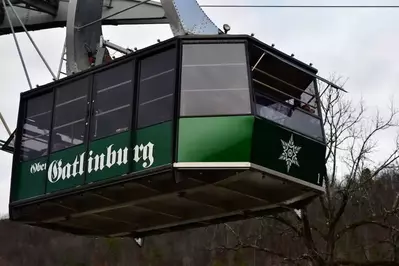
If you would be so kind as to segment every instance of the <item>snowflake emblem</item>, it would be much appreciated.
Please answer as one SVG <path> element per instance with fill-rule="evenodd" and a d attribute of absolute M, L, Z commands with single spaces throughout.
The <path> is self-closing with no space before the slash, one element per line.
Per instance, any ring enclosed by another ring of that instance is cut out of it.
<path fill-rule="evenodd" d="M 300 166 L 297 158 L 297 154 L 298 154 L 301 148 L 302 147 L 296 146 L 295 146 L 293 138 L 293 135 L 291 135 L 290 140 L 287 142 L 280 140 L 282 144 L 283 149 L 283 153 L 280 155 L 279 160 L 284 160 L 286 163 L 287 167 L 287 171 L 288 173 L 290 169 L 293 164 L 298 166 L 299 167 Z"/>

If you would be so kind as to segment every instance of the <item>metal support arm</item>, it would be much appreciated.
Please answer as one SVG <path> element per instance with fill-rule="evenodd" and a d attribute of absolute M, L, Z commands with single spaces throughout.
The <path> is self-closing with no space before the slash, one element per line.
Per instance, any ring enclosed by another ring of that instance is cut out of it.
<path fill-rule="evenodd" d="M 168 22 L 165 16 L 165 13 L 160 3 L 152 1 L 133 9 L 128 10 L 115 16 L 109 17 L 110 15 L 120 11 L 126 9 L 141 1 L 138 0 L 112 0 L 112 2 L 106 0 L 102 9 L 102 25 L 126 25 L 149 24 L 167 24 Z M 44 13 L 24 8 L 17 5 L 13 6 L 26 27 L 30 31 L 61 27 L 65 27 L 67 23 L 69 0 L 67 1 L 60 1 L 57 13 L 55 17 Z M 13 33 L 11 31 L 10 25 L 4 15 L 5 11 L 0 3 L 0 35 Z M 15 33 L 24 31 L 16 19 L 12 21 Z M 9 9 L 8 5 L 5 9 Z"/>
<path fill-rule="evenodd" d="M 105 41 L 104 39 L 103 44 L 104 46 L 112 49 L 124 54 L 129 54 L 133 52 L 132 50 L 128 49 L 126 49 L 120 46 L 109 41 Z"/>
<path fill-rule="evenodd" d="M 57 15 L 59 0 L 46 1 L 40 0 L 21 0 L 19 1 L 29 6 L 33 7 L 39 11 L 42 12 L 55 16 Z"/>
<path fill-rule="evenodd" d="M 207 34 L 216 35 L 222 32 L 215 24 L 206 14 L 200 6 L 196 0 L 161 0 L 162 5 L 164 9 L 170 25 L 172 31 L 174 35 L 199 34 Z"/>
<path fill-rule="evenodd" d="M 67 24 L 67 71 L 68 75 L 87 69 L 91 66 L 89 59 L 90 55 L 94 56 L 99 52 L 104 52 L 97 49 L 101 48 L 102 25 L 102 21 L 111 17 L 119 15 L 127 11 L 132 10 L 151 1 L 147 0 L 137 1 L 129 7 L 112 13 L 106 17 L 102 17 L 103 0 L 87 0 L 83 1 L 75 0 L 70 0 L 69 5 Z M 196 0 L 160 0 L 174 35 L 199 34 L 210 34 L 215 35 L 221 33 L 219 29 L 205 13 L 199 5 Z M 115 45 L 113 48 L 120 49 Z M 108 45 L 113 46 L 110 42 Z"/>
<path fill-rule="evenodd" d="M 45 11 L 54 15 L 54 16 L 19 7 L 14 7 L 16 16 L 23 19 L 18 21 L 22 28 L 28 30 L 58 27 L 64 26 L 66 20 L 67 32 L 66 40 L 67 68 L 67 74 L 70 75 L 87 69 L 92 66 L 92 61 L 91 57 L 96 57 L 99 48 L 101 47 L 102 25 L 111 24 L 129 24 L 129 21 L 137 20 L 136 24 L 155 23 L 162 23 L 169 22 L 171 28 L 174 35 L 199 34 L 208 34 L 215 35 L 222 32 L 205 13 L 199 5 L 196 0 L 161 0 L 161 4 L 147 0 L 116 0 L 103 2 L 105 0 L 72 0 L 66 1 L 50 0 L 54 2 L 49 2 L 41 0 L 13 0 L 15 1 L 34 4 L 36 9 L 44 5 L 51 6 L 55 1 L 58 5 L 58 9 L 56 14 L 51 10 Z M 10 33 L 12 21 L 2 21 L 3 9 L 0 6 L 0 35 Z M 120 51 L 126 53 L 128 51 L 111 43 L 105 43 L 106 46 Z M 13 30 L 17 32 L 20 31 L 17 27 Z M 6 6 L 5 11 L 10 7 Z"/>

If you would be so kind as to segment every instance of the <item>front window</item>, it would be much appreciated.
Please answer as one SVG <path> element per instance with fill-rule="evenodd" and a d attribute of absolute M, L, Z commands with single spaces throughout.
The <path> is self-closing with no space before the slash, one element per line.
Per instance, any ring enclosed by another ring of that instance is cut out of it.
<path fill-rule="evenodd" d="M 318 108 L 317 88 L 315 78 L 311 75 L 300 70 L 261 50 L 253 48 L 251 55 L 251 67 L 252 73 L 254 94 L 255 94 L 256 115 L 270 120 L 290 129 L 294 130 L 305 135 L 316 139 L 322 141 L 324 140 L 321 120 Z"/>
<path fill-rule="evenodd" d="M 246 114 L 251 114 L 249 86 L 246 52 L 244 43 L 218 43 L 212 44 L 200 43 L 198 44 L 184 44 L 183 49 L 181 87 L 181 105 L 180 116 L 187 116 L 233 115 Z"/>

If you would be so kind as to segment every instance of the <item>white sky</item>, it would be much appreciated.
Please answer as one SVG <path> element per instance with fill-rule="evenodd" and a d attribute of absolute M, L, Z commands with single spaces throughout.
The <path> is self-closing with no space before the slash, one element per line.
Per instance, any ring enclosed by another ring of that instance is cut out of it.
<path fill-rule="evenodd" d="M 288 54 L 294 53 L 296 58 L 307 63 L 311 62 L 319 70 L 319 74 L 327 78 L 334 73 L 349 79 L 345 87 L 350 92 L 348 96 L 356 100 L 362 95 L 370 108 L 387 108 L 390 98 L 395 97 L 399 84 L 399 67 L 396 51 L 399 46 L 399 9 L 291 9 L 261 8 L 255 9 L 205 8 L 207 13 L 220 28 L 226 22 L 232 27 L 231 34 L 243 33 L 247 34 L 255 33 L 255 37 L 269 44 L 274 43 L 278 49 Z M 20 92 L 27 91 L 28 87 L 12 36 L 0 36 L 0 109 L 12 130 L 15 129 Z M 153 25 L 151 26 L 112 26 L 104 27 L 104 37 L 124 47 L 144 47 L 154 43 L 159 39 L 164 40 L 173 36 L 168 25 Z M 65 35 L 65 28 L 54 29 L 32 32 L 30 33 L 55 73 L 58 67 Z M 200 4 L 308 4 L 345 5 L 356 4 L 393 5 L 398 4 L 398 0 L 311 0 L 198 0 Z M 33 85 L 51 83 L 51 76 L 37 54 L 24 33 L 19 33 L 18 37 Z M 0 214 L 7 214 L 8 210 L 9 190 L 12 156 L 5 153 L 0 153 Z M 380 142 L 380 156 L 390 148 L 394 139 L 394 134 L 387 134 Z M 0 139 L 7 139 L 7 132 L 0 126 Z"/>

